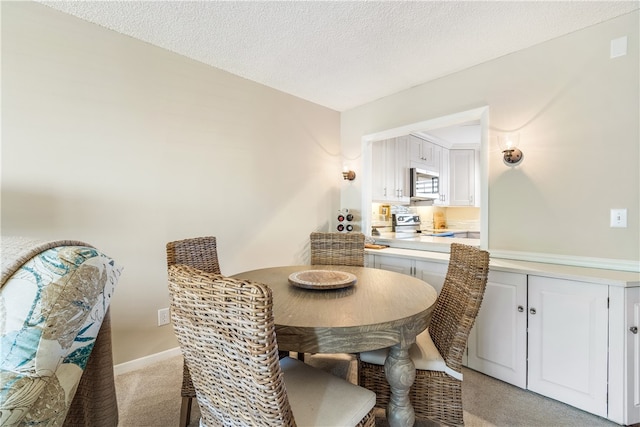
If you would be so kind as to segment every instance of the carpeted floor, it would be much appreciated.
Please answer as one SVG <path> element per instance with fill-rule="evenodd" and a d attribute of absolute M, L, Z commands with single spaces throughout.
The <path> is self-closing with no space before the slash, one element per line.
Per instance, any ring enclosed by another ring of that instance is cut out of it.
<path fill-rule="evenodd" d="M 464 369 L 463 398 L 465 424 L 469 427 L 513 426 L 524 427 L 555 427 L 564 426 L 597 427 L 613 427 L 618 425 L 564 404 L 512 386 L 469 369 Z M 119 410 L 119 427 L 177 427 L 181 402 L 180 391 L 182 375 L 182 357 L 174 357 L 137 371 L 116 376 L 116 382 Z M 328 360 L 326 354 L 307 358 L 308 363 L 354 381 L 356 374 L 355 361 L 346 355 L 333 355 Z M 380 410 L 376 422 L 377 427 L 389 426 L 384 417 L 384 411 Z M 190 427 L 198 426 L 198 408 L 195 402 Z M 433 426 L 438 424 L 427 422 L 418 422 L 416 426 Z"/>

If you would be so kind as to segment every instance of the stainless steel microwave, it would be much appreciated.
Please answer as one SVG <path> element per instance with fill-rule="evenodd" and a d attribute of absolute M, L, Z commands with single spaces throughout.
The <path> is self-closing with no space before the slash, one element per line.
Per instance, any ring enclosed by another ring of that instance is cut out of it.
<path fill-rule="evenodd" d="M 439 198 L 439 173 L 417 168 L 410 168 L 410 198 L 413 200 L 435 200 Z"/>

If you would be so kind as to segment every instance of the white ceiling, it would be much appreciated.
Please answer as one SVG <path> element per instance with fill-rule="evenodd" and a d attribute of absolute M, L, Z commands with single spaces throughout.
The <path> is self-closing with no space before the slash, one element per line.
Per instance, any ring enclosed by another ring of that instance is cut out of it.
<path fill-rule="evenodd" d="M 339 111 L 346 110 L 414 86 L 638 9 L 639 1 L 576 1 L 350 1 L 73 1 L 40 1 L 48 6 L 279 90 Z"/>

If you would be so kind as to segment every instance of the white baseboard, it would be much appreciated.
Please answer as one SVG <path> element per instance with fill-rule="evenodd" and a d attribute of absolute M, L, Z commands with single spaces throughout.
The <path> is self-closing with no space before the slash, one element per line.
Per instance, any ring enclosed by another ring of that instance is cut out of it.
<path fill-rule="evenodd" d="M 146 367 L 154 363 L 172 358 L 182 354 L 179 346 L 174 348 L 157 353 L 120 364 L 114 365 L 114 374 L 117 375 L 126 373 Z"/>

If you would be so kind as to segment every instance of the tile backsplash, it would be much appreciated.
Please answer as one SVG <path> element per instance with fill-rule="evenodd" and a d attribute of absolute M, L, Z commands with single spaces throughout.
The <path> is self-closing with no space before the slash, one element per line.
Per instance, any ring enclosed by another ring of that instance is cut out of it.
<path fill-rule="evenodd" d="M 405 206 L 385 205 L 376 203 L 372 203 L 372 226 L 377 227 L 391 226 L 391 216 L 385 214 L 390 212 L 394 213 L 399 209 L 419 215 L 421 219 L 422 229 L 434 229 L 434 216 L 439 224 L 444 221 L 446 229 L 480 231 L 480 208 L 476 207 L 450 207 L 428 206 L 417 206 L 409 207 Z"/>
<path fill-rule="evenodd" d="M 480 231 L 480 208 L 474 207 L 445 207 L 430 206 L 426 207 L 416 207 L 417 212 L 420 216 L 422 225 L 422 229 L 430 229 L 435 228 L 436 222 L 442 228 L 442 221 L 444 221 L 444 228 L 448 229 L 452 229 L 476 231 Z"/>

